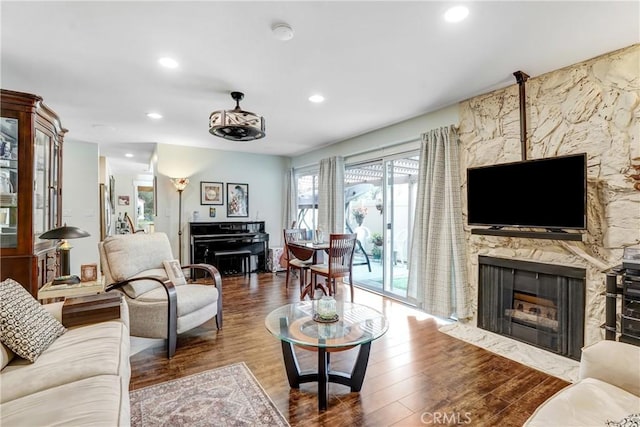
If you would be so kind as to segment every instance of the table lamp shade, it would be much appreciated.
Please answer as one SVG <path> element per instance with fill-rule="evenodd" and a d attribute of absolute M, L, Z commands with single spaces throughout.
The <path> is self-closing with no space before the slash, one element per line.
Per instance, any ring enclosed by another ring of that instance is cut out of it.
<path fill-rule="evenodd" d="M 89 233 L 77 227 L 72 226 L 68 226 L 65 224 L 64 226 L 52 229 L 40 235 L 40 239 L 58 240 L 62 240 L 78 238 L 89 237 L 90 235 Z"/>

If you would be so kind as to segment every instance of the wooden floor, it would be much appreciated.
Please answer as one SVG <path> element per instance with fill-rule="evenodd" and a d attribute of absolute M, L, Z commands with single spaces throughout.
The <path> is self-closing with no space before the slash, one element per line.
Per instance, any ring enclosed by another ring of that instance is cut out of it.
<path fill-rule="evenodd" d="M 364 384 L 360 393 L 353 393 L 345 386 L 330 383 L 329 409 L 319 414 L 317 406 L 316 383 L 303 384 L 300 389 L 290 389 L 286 377 L 279 340 L 270 334 L 264 326 L 264 318 L 272 310 L 287 303 L 299 301 L 299 291 L 295 285 L 285 289 L 284 274 L 263 273 L 244 277 L 224 278 L 224 329 L 216 332 L 214 320 L 179 337 L 177 354 L 170 360 L 166 359 L 164 349 L 159 347 L 150 348 L 132 356 L 131 390 L 237 362 L 244 361 L 292 426 L 423 426 L 427 425 L 520 426 L 538 405 L 568 383 L 439 332 L 435 319 L 398 302 L 361 290 L 356 290 L 355 301 L 376 308 L 385 313 L 391 324 L 388 332 L 373 343 Z M 331 354 L 332 369 L 349 371 L 357 353 L 354 349 Z M 316 353 L 301 350 L 297 352 L 302 369 L 313 369 L 317 362 Z M 340 288 L 337 298 L 348 297 L 348 289 Z"/>

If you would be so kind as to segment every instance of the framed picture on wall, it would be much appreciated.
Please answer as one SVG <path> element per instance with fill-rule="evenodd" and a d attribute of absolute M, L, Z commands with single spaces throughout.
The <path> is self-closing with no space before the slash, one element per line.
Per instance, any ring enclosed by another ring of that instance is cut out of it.
<path fill-rule="evenodd" d="M 113 175 L 109 175 L 109 198 L 111 210 L 111 214 L 115 213 L 115 179 Z"/>
<path fill-rule="evenodd" d="M 248 199 L 249 200 L 248 184 L 232 183 L 227 183 L 227 217 L 249 217 Z"/>
<path fill-rule="evenodd" d="M 200 181 L 201 189 L 201 205 L 223 205 L 223 182 L 204 182 Z"/>

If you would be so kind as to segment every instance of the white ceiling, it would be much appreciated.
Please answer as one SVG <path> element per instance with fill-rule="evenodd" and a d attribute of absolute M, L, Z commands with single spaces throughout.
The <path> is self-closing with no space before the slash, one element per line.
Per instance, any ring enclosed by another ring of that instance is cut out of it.
<path fill-rule="evenodd" d="M 1 88 L 36 93 L 60 115 L 63 125 L 69 129 L 66 139 L 99 143 L 102 153 L 134 143 L 164 143 L 258 153 L 293 156 L 456 103 L 473 96 L 516 83 L 512 73 L 519 69 L 534 77 L 640 41 L 639 1 L 541 1 L 461 2 L 471 9 L 468 19 L 456 25 L 443 22 L 442 15 L 454 2 L 422 1 L 328 1 L 234 2 L 206 1 L 16 2 L 0 1 L 1 29 Z M 235 106 L 229 94 L 233 90 L 245 92 L 242 108 L 265 116 L 267 137 L 254 143 L 237 144 L 208 134 L 209 113 Z M 285 21 L 296 31 L 293 40 L 282 42 L 272 37 L 271 26 Z M 162 68 L 156 63 L 161 56 L 171 56 L 181 64 L 175 71 Z M 311 104 L 306 98 L 319 91 L 327 98 L 323 104 Z M 145 116 L 152 110 L 165 116 L 157 122 Z"/>

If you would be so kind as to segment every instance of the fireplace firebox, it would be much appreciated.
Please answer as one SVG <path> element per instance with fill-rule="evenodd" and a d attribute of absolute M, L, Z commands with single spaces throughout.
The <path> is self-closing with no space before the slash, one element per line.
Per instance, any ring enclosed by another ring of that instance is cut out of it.
<path fill-rule="evenodd" d="M 584 340 L 585 282 L 586 273 L 584 269 L 564 266 L 483 256 L 479 256 L 478 305 L 478 327 L 512 338 L 579 361 Z"/>

